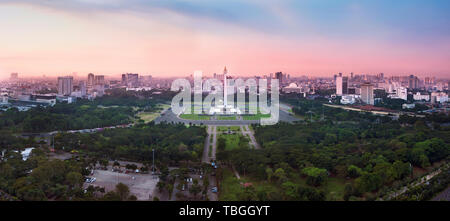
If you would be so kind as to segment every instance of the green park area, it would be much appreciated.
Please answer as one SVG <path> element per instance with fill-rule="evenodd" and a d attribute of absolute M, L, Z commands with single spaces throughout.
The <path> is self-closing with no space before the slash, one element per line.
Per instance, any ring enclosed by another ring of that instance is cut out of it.
<path fill-rule="evenodd" d="M 249 143 L 249 139 L 241 134 L 240 130 L 240 126 L 220 126 L 216 128 L 220 134 L 218 136 L 218 148 L 219 152 L 230 151 L 239 148 L 248 148 Z"/>
<path fill-rule="evenodd" d="M 137 114 L 136 115 L 137 119 L 143 120 L 145 124 L 153 121 L 154 120 L 158 117 L 159 117 L 162 111 L 167 109 L 171 106 L 167 104 L 157 104 L 155 110 L 153 111 L 146 111 L 140 112 Z"/>
<path fill-rule="evenodd" d="M 220 116 L 220 115 L 216 118 L 219 120 L 236 120 L 236 116 Z"/>
<path fill-rule="evenodd" d="M 217 129 L 218 132 L 225 132 L 230 130 L 231 131 L 239 132 L 240 130 L 240 126 L 218 126 Z"/>
<path fill-rule="evenodd" d="M 275 174 L 266 180 L 262 180 L 256 179 L 240 174 L 240 179 L 237 178 L 230 168 L 222 168 L 221 173 L 222 180 L 219 198 L 220 201 L 244 201 L 267 200 L 290 200 L 294 199 L 299 200 L 317 200 L 323 197 L 328 201 L 344 201 L 344 191 L 347 181 L 343 178 L 329 177 L 321 186 L 315 187 L 307 184 L 307 178 L 305 178 L 300 175 L 288 182 L 280 182 L 279 178 L 282 178 L 283 174 L 281 173 Z"/>
<path fill-rule="evenodd" d="M 255 115 L 251 115 L 243 116 L 243 120 L 260 120 L 262 118 L 270 118 L 271 115 L 269 114 L 265 114 L 259 113 Z"/>
<path fill-rule="evenodd" d="M 206 115 L 190 114 L 182 114 L 181 113 L 180 118 L 188 120 L 209 120 L 210 118 L 210 116 Z"/>

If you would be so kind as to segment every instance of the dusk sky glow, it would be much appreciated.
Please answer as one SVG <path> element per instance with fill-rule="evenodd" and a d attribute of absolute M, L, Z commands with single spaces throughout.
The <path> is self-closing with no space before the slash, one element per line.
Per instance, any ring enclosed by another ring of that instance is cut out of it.
<path fill-rule="evenodd" d="M 11 72 L 17 72 L 24 76 L 46 76 L 66 75 L 75 72 L 80 76 L 90 72 L 114 76 L 127 72 L 150 74 L 155 77 L 184 76 L 203 69 L 204 75 L 211 75 L 215 72 L 220 73 L 225 64 L 232 74 L 252 76 L 282 71 L 292 75 L 330 76 L 339 72 L 347 73 L 351 72 L 372 74 L 383 72 L 387 75 L 401 75 L 412 74 L 423 76 L 450 77 L 450 0 L 376 0 L 306 0 L 302 1 L 230 0 L 160 0 L 0 0 L 0 78 L 8 78 Z"/>

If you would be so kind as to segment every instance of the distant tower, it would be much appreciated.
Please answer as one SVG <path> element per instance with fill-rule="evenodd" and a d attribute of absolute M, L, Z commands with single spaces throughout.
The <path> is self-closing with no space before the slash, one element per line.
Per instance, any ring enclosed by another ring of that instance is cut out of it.
<path fill-rule="evenodd" d="M 374 86 L 373 85 L 369 83 L 366 83 L 361 85 L 361 98 L 363 102 L 370 105 L 374 105 L 374 99 L 373 90 Z"/>
<path fill-rule="evenodd" d="M 10 78 L 10 80 L 14 81 L 18 80 L 18 73 L 11 73 Z"/>
<path fill-rule="evenodd" d="M 95 78 L 94 74 L 90 73 L 89 72 L 88 77 L 87 86 L 90 88 L 92 88 L 94 85 Z"/>
<path fill-rule="evenodd" d="M 225 67 L 223 72 L 224 86 L 224 106 L 226 109 L 227 105 L 227 94 L 228 96 L 227 91 L 227 74 L 228 74 L 226 66 Z"/>
<path fill-rule="evenodd" d="M 58 94 L 60 95 L 69 96 L 73 91 L 73 78 L 72 76 L 69 76 L 65 77 L 58 77 Z"/>
<path fill-rule="evenodd" d="M 336 95 L 338 96 L 342 96 L 343 94 L 343 77 L 341 76 L 336 76 Z"/>
<path fill-rule="evenodd" d="M 80 81 L 79 83 L 79 87 L 81 95 L 81 96 L 85 97 L 83 96 L 86 96 L 87 92 L 86 85 L 85 81 Z"/>

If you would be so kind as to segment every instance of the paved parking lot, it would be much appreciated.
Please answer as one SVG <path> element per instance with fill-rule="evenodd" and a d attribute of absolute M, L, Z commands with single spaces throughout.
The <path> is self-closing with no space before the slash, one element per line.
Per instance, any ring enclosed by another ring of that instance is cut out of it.
<path fill-rule="evenodd" d="M 89 176 L 97 178 L 94 183 L 90 184 L 85 183 L 85 187 L 91 185 L 104 187 L 106 192 L 114 190 L 116 185 L 120 182 L 126 184 L 130 190 L 130 194 L 135 195 L 138 200 L 152 200 L 154 191 L 159 180 L 158 178 L 153 178 L 152 174 L 136 174 L 132 173 L 128 174 L 109 171 L 103 170 L 95 170 L 93 175 Z"/>

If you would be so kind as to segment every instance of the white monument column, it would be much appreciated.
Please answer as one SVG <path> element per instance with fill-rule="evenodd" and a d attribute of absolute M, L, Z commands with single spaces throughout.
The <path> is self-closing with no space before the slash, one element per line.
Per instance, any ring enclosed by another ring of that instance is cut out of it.
<path fill-rule="evenodd" d="M 223 74 L 224 78 L 224 107 L 226 110 L 227 106 L 227 86 L 228 88 L 227 81 L 227 70 L 226 66 L 225 66 Z"/>

